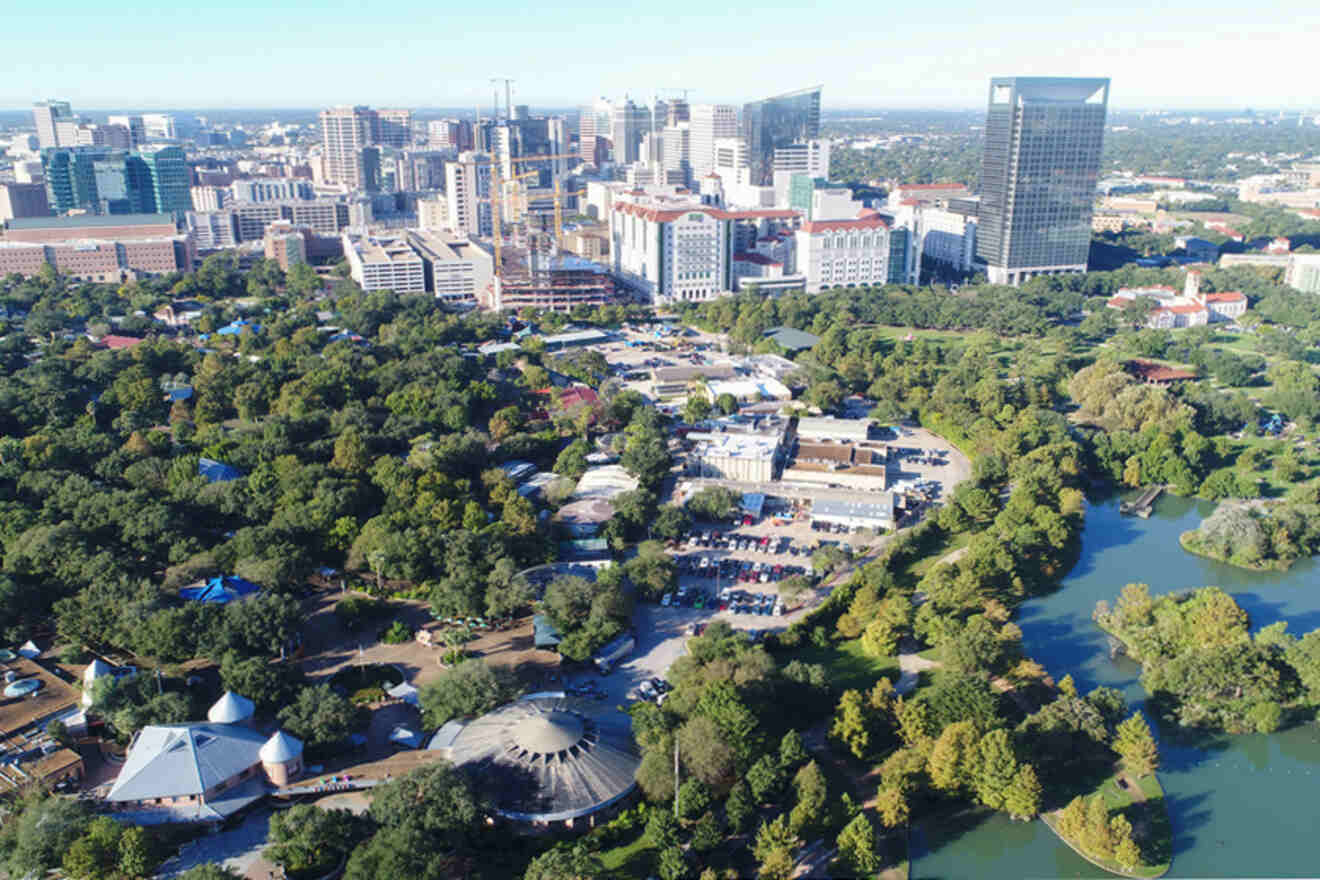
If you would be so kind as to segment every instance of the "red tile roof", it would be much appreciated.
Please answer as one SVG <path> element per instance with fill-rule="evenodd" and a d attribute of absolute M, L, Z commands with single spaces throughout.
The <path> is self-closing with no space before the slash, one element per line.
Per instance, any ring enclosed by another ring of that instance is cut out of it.
<path fill-rule="evenodd" d="M 1128 371 L 1142 379 L 1150 381 L 1170 381 L 1195 379 L 1195 373 L 1168 367 L 1147 361 L 1133 360 L 1125 365 Z"/>
<path fill-rule="evenodd" d="M 144 341 L 139 338 L 111 334 L 107 334 L 100 339 L 101 344 L 113 350 L 118 350 L 131 348 Z"/>
<path fill-rule="evenodd" d="M 1207 294 L 1205 298 L 1207 302 L 1241 302 L 1246 300 L 1246 296 L 1242 293 L 1237 291 L 1227 291 Z"/>
<path fill-rule="evenodd" d="M 680 208 L 662 208 L 650 205 L 633 203 L 623 203 L 614 205 L 614 210 L 640 217 L 651 222 L 672 222 L 690 213 L 704 213 L 718 220 L 761 219 L 794 219 L 801 215 L 796 210 L 786 209 L 762 209 L 727 211 L 704 205 L 693 205 Z"/>
<path fill-rule="evenodd" d="M 1188 304 L 1186 305 L 1176 305 L 1167 307 L 1168 311 L 1178 314 L 1193 314 L 1206 311 L 1203 306 L 1194 304 Z"/>
<path fill-rule="evenodd" d="M 810 221 L 803 224 L 802 229 L 810 234 L 829 231 L 844 230 L 890 228 L 888 224 L 882 217 L 878 216 L 847 220 Z"/>

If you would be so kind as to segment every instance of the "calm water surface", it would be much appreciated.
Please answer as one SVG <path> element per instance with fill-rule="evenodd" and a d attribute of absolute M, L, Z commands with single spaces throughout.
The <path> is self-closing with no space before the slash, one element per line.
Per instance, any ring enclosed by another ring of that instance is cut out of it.
<path fill-rule="evenodd" d="M 1252 573 L 1193 556 L 1179 548 L 1178 534 L 1197 525 L 1214 505 L 1164 496 L 1149 520 L 1119 516 L 1117 497 L 1089 505 L 1080 561 L 1054 594 L 1023 605 L 1018 616 L 1027 653 L 1045 665 L 1056 678 L 1070 671 L 1082 693 L 1102 684 L 1124 690 L 1130 705 L 1144 707 L 1145 694 L 1137 680 L 1141 667 L 1127 659 L 1110 660 L 1106 638 L 1089 619 L 1097 600 L 1113 600 L 1126 582 L 1146 582 L 1154 595 L 1207 585 L 1222 586 L 1249 612 L 1253 629 L 1284 619 L 1295 636 L 1320 627 L 1320 571 L 1313 560 L 1302 561 L 1285 573 Z M 1161 781 L 1166 790 L 1175 837 L 1172 877 L 1320 877 L 1320 726 L 1308 724 L 1281 733 L 1193 740 L 1172 730 L 1161 730 Z M 914 830 L 913 878 L 991 878 L 1108 877 L 1070 851 L 1041 823 L 1014 823 L 997 815 L 966 828 Z"/>

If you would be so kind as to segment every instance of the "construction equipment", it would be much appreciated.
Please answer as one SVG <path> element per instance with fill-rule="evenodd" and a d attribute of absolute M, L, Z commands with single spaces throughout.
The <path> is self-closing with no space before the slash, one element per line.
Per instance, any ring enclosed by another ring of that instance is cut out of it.
<path fill-rule="evenodd" d="M 554 240 L 556 248 L 563 250 L 562 211 L 562 198 L 585 195 L 587 190 L 583 189 L 570 192 L 561 192 L 559 182 L 556 180 L 554 188 L 554 199 L 553 203 L 554 213 Z"/>
<path fill-rule="evenodd" d="M 513 117 L 511 99 L 511 85 L 515 80 L 511 78 L 497 77 L 490 77 L 490 83 L 495 86 L 502 82 L 504 83 L 506 96 L 506 120 L 511 121 Z M 496 98 L 496 107 L 493 119 L 498 118 L 498 104 Z"/>

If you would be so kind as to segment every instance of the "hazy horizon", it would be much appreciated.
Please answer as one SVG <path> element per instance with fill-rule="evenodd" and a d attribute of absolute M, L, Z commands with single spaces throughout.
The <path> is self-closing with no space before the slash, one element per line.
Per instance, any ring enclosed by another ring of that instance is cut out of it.
<path fill-rule="evenodd" d="M 514 102 L 543 107 L 572 107 L 603 94 L 648 99 L 657 92 L 689 90 L 691 102 L 737 104 L 823 82 L 825 105 L 843 109 L 976 109 L 983 107 L 992 75 L 1111 77 L 1113 109 L 1230 110 L 1262 104 L 1293 111 L 1317 106 L 1318 97 L 1300 78 L 1292 96 L 1280 92 L 1285 59 L 1310 57 L 1320 13 L 1273 0 L 1247 7 L 1224 0 L 1172 0 L 1164 4 L 1118 0 L 1101 8 L 1079 8 L 1033 0 L 991 10 L 972 0 L 880 10 L 859 0 L 826 0 L 809 8 L 781 2 L 761 3 L 754 15 L 693 0 L 673 0 L 663 7 L 632 9 L 586 0 L 512 10 L 467 6 L 439 10 L 422 0 L 398 0 L 387 9 L 340 11 L 306 0 L 235 0 L 211 10 L 160 0 L 122 0 L 118 4 L 68 0 L 57 8 L 29 4 L 5 12 L 11 75 L 0 86 L 0 105 L 25 110 L 34 100 L 59 96 L 84 109 L 278 109 L 353 104 L 413 107 L 489 107 L 494 76 L 515 76 Z"/>

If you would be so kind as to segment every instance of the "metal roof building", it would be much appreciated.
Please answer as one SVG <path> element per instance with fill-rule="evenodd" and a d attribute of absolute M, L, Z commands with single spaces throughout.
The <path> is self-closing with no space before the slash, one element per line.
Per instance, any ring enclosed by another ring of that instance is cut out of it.
<path fill-rule="evenodd" d="M 811 517 L 813 521 L 844 525 L 850 528 L 892 528 L 894 501 L 891 491 L 877 494 L 878 502 L 848 502 L 829 499 L 815 499 L 812 504 Z"/>
<path fill-rule="evenodd" d="M 640 763 L 631 735 L 630 718 L 615 710 L 601 711 L 600 705 L 569 697 L 560 691 L 533 694 L 465 723 L 451 722 L 443 726 L 429 745 L 458 766 L 467 768 L 483 791 L 490 796 L 499 815 L 513 821 L 544 825 L 554 822 L 573 823 L 623 801 L 636 787 L 634 775 Z"/>

